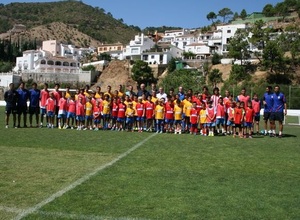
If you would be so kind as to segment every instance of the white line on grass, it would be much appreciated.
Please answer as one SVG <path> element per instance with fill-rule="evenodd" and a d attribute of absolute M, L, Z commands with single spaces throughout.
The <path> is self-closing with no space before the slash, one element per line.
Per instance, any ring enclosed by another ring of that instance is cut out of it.
<path fill-rule="evenodd" d="M 157 134 L 155 133 L 153 134 L 142 141 L 135 145 L 127 151 L 123 153 L 108 163 L 105 164 L 100 166 L 90 173 L 89 173 L 72 183 L 68 186 L 51 195 L 51 196 L 42 201 L 34 206 L 24 210 L 16 216 L 15 220 L 19 220 L 27 216 L 32 213 L 37 211 L 44 206 L 56 199 L 60 197 L 69 191 L 80 185 L 91 178 L 91 177 L 95 175 L 99 172 L 111 166 L 123 158 L 127 156 L 132 152 L 138 148 L 150 139 L 154 137 Z"/>

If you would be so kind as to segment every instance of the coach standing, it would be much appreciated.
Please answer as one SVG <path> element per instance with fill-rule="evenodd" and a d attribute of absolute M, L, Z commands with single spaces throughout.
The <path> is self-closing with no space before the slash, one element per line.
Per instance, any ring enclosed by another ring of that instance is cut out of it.
<path fill-rule="evenodd" d="M 13 114 L 13 126 L 16 127 L 16 115 L 17 109 L 16 107 L 18 99 L 18 94 L 14 88 L 14 84 L 12 83 L 10 83 L 9 86 L 9 90 L 4 93 L 4 98 L 6 103 L 5 114 L 6 114 L 5 118 L 6 128 L 8 128 L 9 122 L 10 113 L 11 114 Z"/>
<path fill-rule="evenodd" d="M 29 98 L 29 92 L 26 88 L 25 90 L 25 84 L 26 83 L 22 82 L 21 83 L 17 91 L 17 92 L 19 96 L 17 104 L 18 120 L 18 128 L 20 128 L 21 116 L 22 114 L 23 116 L 24 129 L 25 128 L 27 127 L 26 121 L 27 123 L 27 110 L 28 112 L 27 102 Z"/>
<path fill-rule="evenodd" d="M 37 89 L 37 83 L 33 83 L 32 86 L 32 87 L 29 91 L 29 102 L 30 100 L 29 109 L 29 119 L 30 127 L 32 127 L 33 115 L 35 115 L 36 121 L 36 127 L 40 126 L 39 125 L 39 121 L 40 107 L 40 91 L 41 90 Z"/>
<path fill-rule="evenodd" d="M 274 137 L 276 136 L 276 126 L 275 122 L 278 121 L 279 125 L 279 136 L 277 137 L 281 138 L 282 137 L 283 125 L 284 117 L 287 113 L 287 110 L 286 99 L 283 93 L 281 91 L 280 93 L 280 88 L 277 84 L 274 88 L 273 104 L 272 111 L 270 118 L 272 129 L 272 134 L 269 136 Z"/>
<path fill-rule="evenodd" d="M 270 130 L 271 130 L 273 126 L 272 125 L 271 116 L 274 99 L 274 93 L 272 92 L 272 88 L 271 86 L 267 86 L 266 88 L 266 92 L 264 93 L 262 101 L 263 101 L 264 109 L 264 113 L 263 118 L 264 122 L 264 126 L 265 132 L 264 130 L 264 135 L 267 135 L 268 133 L 268 120 L 270 123 Z"/>

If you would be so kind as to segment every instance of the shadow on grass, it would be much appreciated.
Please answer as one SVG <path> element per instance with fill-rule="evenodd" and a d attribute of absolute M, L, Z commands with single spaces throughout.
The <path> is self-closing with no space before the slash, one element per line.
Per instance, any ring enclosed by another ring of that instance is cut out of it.
<path fill-rule="evenodd" d="M 296 138 L 298 136 L 294 135 L 288 134 L 283 134 L 283 138 Z"/>

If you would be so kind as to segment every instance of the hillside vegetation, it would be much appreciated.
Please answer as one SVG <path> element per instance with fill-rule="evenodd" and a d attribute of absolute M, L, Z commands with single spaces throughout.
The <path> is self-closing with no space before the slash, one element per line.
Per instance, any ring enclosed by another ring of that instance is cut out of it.
<path fill-rule="evenodd" d="M 0 3 L 0 33 L 4 33 L 13 28 L 13 24 L 23 24 L 29 29 L 43 25 L 47 26 L 54 22 L 58 22 L 63 23 L 77 29 L 83 33 L 103 43 L 112 43 L 116 42 L 127 43 L 137 33 L 141 31 L 138 27 L 125 25 L 122 19 L 115 20 L 110 12 L 106 13 L 104 9 L 87 5 L 80 1 L 58 1 L 60 2 L 36 3 L 13 3 L 5 5 Z"/>

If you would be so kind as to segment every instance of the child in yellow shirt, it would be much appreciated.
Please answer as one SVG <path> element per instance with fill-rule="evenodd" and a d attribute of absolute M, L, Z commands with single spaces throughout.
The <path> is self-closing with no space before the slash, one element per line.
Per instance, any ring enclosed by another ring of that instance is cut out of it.
<path fill-rule="evenodd" d="M 163 101 L 161 100 L 159 100 L 154 112 L 156 121 L 156 127 L 157 125 L 156 132 L 157 133 L 163 133 L 163 129 L 164 125 L 163 126 L 164 116 L 165 110 Z"/>
<path fill-rule="evenodd" d="M 127 131 L 133 131 L 131 132 L 135 131 L 133 129 L 134 117 L 135 113 L 135 109 L 133 107 L 133 103 L 131 102 L 129 102 L 125 113 L 126 119 L 126 123 Z"/>
<path fill-rule="evenodd" d="M 207 119 L 206 110 L 206 104 L 204 103 L 202 103 L 202 109 L 200 111 L 200 115 L 199 113 L 200 117 L 199 123 L 200 125 L 200 134 L 206 136 L 207 136 L 206 120 Z"/>
<path fill-rule="evenodd" d="M 175 125 L 175 129 L 174 133 L 176 134 L 178 134 L 176 133 L 181 134 L 182 128 L 182 113 L 183 111 L 180 99 L 177 99 L 174 107 L 174 113 Z"/>
<path fill-rule="evenodd" d="M 86 127 L 83 129 L 85 130 L 89 129 L 92 130 L 92 126 L 93 114 L 93 106 L 91 102 L 91 98 L 89 97 L 87 97 L 86 100 L 85 109 L 86 123 Z"/>

